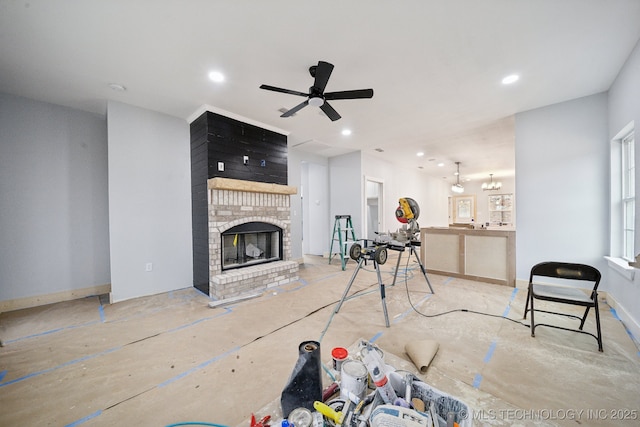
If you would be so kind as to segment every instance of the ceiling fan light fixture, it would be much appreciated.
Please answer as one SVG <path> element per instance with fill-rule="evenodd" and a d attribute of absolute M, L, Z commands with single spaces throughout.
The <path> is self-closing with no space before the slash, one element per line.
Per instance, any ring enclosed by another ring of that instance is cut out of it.
<path fill-rule="evenodd" d="M 331 92 L 325 92 L 326 86 L 334 68 L 333 64 L 323 61 L 319 61 L 318 64 L 310 67 L 309 71 L 314 80 L 313 86 L 310 87 L 308 93 L 263 84 L 259 87 L 263 89 L 293 95 L 305 97 L 307 99 L 279 116 L 284 118 L 292 116 L 292 114 L 309 105 L 321 108 L 321 114 L 326 116 L 332 121 L 336 121 L 341 118 L 340 114 L 325 100 L 329 101 L 351 99 L 373 98 L 373 89 L 361 89 Z"/>
<path fill-rule="evenodd" d="M 318 107 L 322 106 L 324 103 L 324 99 L 320 97 L 310 97 L 308 103 L 311 106 Z"/>

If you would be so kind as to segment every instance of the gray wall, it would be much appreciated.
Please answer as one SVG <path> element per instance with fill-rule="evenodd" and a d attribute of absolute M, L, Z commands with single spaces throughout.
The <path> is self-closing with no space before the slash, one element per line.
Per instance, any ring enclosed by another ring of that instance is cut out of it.
<path fill-rule="evenodd" d="M 108 108 L 109 210 L 112 300 L 116 301 L 188 287 L 192 285 L 191 208 L 190 195 L 190 145 L 189 126 L 185 120 L 111 101 Z M 148 263 L 152 263 L 152 271 L 145 271 Z"/>
<path fill-rule="evenodd" d="M 527 280 L 532 266 L 541 261 L 563 261 L 589 264 L 598 268 L 606 279 L 607 267 L 603 257 L 609 253 L 609 145 L 607 135 L 607 95 L 603 93 L 516 114 L 516 195 L 517 223 L 516 247 L 517 279 Z M 603 280 L 603 289 L 607 288 L 607 280 Z"/>
<path fill-rule="evenodd" d="M 74 290 L 110 283 L 108 223 L 107 173 L 107 125 L 104 117 L 56 105 L 44 103 L 0 93 L 0 301 Z"/>
<path fill-rule="evenodd" d="M 328 237 L 332 238 L 333 225 L 335 221 L 335 215 L 351 215 L 352 224 L 355 230 L 356 238 L 362 238 L 364 229 L 363 220 L 363 208 L 364 192 L 362 176 L 362 163 L 360 151 L 343 155 L 331 157 L 329 161 L 329 222 L 330 220 Z"/>
<path fill-rule="evenodd" d="M 608 135 L 609 139 L 615 137 L 617 133 L 629 123 L 633 121 L 635 125 L 635 165 L 640 164 L 640 98 L 640 42 L 638 43 L 609 91 L 609 120 Z M 640 274 L 635 269 L 635 278 L 632 282 L 622 275 L 615 272 L 610 272 L 611 280 L 609 286 L 610 292 L 618 304 L 616 308 L 619 315 L 629 328 L 633 324 L 632 331 L 636 337 L 640 337 Z M 635 245 L 636 253 L 640 253 L 640 211 L 636 203 L 635 231 Z M 636 196 L 640 188 L 640 175 L 636 166 Z"/>

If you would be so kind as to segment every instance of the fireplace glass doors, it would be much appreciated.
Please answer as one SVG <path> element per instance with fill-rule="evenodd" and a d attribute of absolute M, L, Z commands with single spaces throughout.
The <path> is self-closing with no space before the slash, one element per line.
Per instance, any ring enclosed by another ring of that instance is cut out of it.
<path fill-rule="evenodd" d="M 282 229 L 272 224 L 260 222 L 248 222 L 231 228 L 222 234 L 222 270 L 226 270 L 244 267 L 274 261 L 282 260 Z"/>

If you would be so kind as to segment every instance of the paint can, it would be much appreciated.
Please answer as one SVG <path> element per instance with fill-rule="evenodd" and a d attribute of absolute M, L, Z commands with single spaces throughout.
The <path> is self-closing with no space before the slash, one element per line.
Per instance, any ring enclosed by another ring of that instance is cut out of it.
<path fill-rule="evenodd" d="M 364 363 L 354 360 L 348 360 L 342 363 L 341 372 L 341 377 L 340 398 L 346 401 L 350 399 L 353 400 L 352 396 L 356 396 L 358 400 L 362 400 L 366 394 L 368 378 L 368 372 Z"/>
<path fill-rule="evenodd" d="M 347 360 L 348 356 L 348 350 L 342 347 L 333 348 L 331 353 L 333 361 L 333 369 L 338 372 L 341 372 L 342 363 Z"/>
<path fill-rule="evenodd" d="M 291 411 L 288 417 L 289 422 L 293 424 L 296 427 L 311 427 L 313 420 L 312 412 L 308 409 L 303 407 L 299 407 L 301 408 L 296 408 Z"/>

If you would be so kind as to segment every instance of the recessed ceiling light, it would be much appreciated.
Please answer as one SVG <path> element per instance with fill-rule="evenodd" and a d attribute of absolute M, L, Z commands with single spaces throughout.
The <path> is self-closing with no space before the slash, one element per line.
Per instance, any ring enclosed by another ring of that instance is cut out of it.
<path fill-rule="evenodd" d="M 225 79 L 224 75 L 220 72 L 216 71 L 212 71 L 208 75 L 211 80 L 217 83 L 223 82 Z"/>
<path fill-rule="evenodd" d="M 441 162 L 437 164 L 437 166 L 442 167 L 444 166 L 444 163 Z"/>
<path fill-rule="evenodd" d="M 424 152 L 419 152 L 416 154 L 419 158 L 420 157 L 424 156 Z"/>
<path fill-rule="evenodd" d="M 514 83 L 519 80 L 519 76 L 517 74 L 513 74 L 507 76 L 502 79 L 502 84 L 504 84 L 506 85 Z"/>
<path fill-rule="evenodd" d="M 341 135 L 347 136 L 351 135 L 352 131 L 349 129 L 343 129 L 341 133 L 343 134 Z"/>
<path fill-rule="evenodd" d="M 108 85 L 112 90 L 121 92 L 123 91 L 126 91 L 126 87 L 120 84 L 115 83 L 111 83 Z"/>

